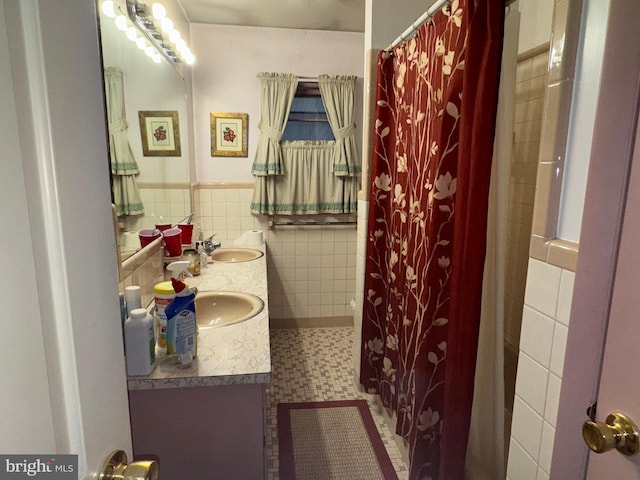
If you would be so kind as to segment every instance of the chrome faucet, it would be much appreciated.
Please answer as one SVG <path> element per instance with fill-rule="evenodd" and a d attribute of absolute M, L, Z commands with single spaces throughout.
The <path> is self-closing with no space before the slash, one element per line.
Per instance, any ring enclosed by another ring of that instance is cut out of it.
<path fill-rule="evenodd" d="M 207 256 L 211 254 L 216 249 L 221 247 L 221 243 L 219 242 L 213 242 L 212 240 L 216 235 L 215 233 L 208 238 L 202 241 L 202 245 L 203 249 L 207 255 Z"/>

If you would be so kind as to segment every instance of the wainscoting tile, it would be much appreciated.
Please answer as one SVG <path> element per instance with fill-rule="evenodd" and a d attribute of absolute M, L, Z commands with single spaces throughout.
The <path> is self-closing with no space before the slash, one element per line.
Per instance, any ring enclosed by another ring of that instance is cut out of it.
<path fill-rule="evenodd" d="M 553 337 L 555 322 L 554 320 L 525 305 L 523 312 L 520 346 L 520 350 L 545 367 L 549 369 L 553 342 Z"/>

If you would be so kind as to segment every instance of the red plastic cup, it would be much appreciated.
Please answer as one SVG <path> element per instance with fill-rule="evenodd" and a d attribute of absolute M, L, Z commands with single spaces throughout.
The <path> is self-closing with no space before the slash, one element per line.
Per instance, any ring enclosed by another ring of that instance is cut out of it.
<path fill-rule="evenodd" d="M 171 228 L 172 227 L 170 223 L 166 223 L 168 224 L 157 224 L 156 223 L 155 228 L 162 232 Z"/>
<path fill-rule="evenodd" d="M 182 248 L 181 237 L 182 231 L 177 228 L 171 228 L 161 232 L 165 242 L 165 254 L 170 257 L 176 257 L 182 255 Z"/>
<path fill-rule="evenodd" d="M 156 229 L 144 229 L 139 231 L 139 237 L 141 248 L 143 248 L 161 236 L 161 232 Z"/>
<path fill-rule="evenodd" d="M 194 225 L 192 224 L 178 224 L 176 227 L 182 231 L 182 240 L 181 240 L 183 245 L 188 244 L 190 245 L 192 242 L 193 229 Z"/>

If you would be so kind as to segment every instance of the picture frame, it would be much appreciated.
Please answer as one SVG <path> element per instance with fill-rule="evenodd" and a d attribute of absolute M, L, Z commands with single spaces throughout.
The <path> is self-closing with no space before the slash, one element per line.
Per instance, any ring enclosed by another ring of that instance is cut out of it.
<path fill-rule="evenodd" d="M 179 125 L 178 111 L 139 111 L 138 114 L 139 119 L 142 143 L 143 156 L 181 156 L 181 149 Z"/>
<path fill-rule="evenodd" d="M 248 157 L 248 113 L 210 112 L 210 119 L 211 145 L 211 156 L 234 157 Z"/>

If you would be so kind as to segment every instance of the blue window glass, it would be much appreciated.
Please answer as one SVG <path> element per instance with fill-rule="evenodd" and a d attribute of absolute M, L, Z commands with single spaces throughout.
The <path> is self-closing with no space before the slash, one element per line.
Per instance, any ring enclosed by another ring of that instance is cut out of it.
<path fill-rule="evenodd" d="M 322 100 L 320 96 L 296 96 L 293 101 L 291 109 L 285 129 L 282 137 L 282 141 L 305 140 L 326 141 L 331 140 L 335 140 L 327 119 L 326 112 Z"/>

